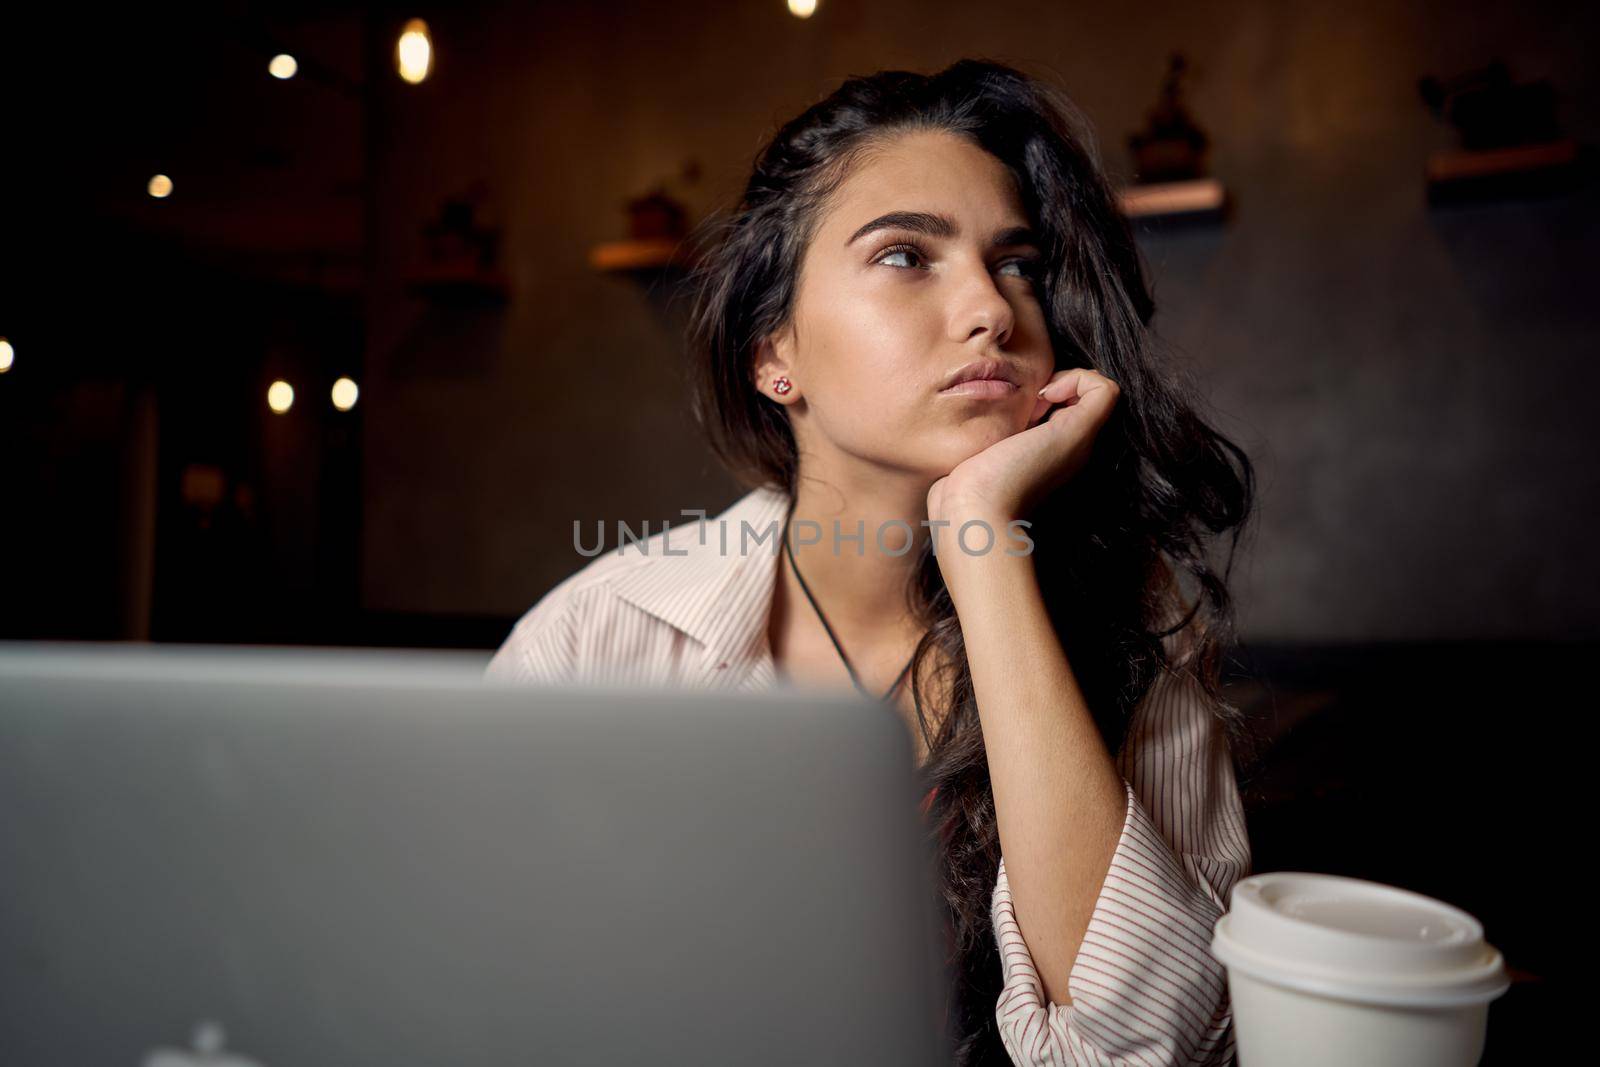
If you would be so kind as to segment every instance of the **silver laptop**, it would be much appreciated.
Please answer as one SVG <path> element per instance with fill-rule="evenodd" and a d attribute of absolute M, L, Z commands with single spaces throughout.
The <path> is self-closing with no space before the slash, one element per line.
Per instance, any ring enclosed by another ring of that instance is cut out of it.
<path fill-rule="evenodd" d="M 942 1022 L 948 987 L 931 857 L 919 820 L 910 740 L 887 706 L 784 689 L 757 696 L 707 692 L 515 687 L 481 681 L 486 655 L 0 643 L 0 1064 L 255 1067 L 535 1064 L 935 1064 L 950 1060 Z"/>

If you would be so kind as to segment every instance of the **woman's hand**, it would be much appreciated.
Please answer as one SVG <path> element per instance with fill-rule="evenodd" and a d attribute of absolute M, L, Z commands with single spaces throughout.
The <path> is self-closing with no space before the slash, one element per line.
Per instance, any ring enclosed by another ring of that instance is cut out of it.
<path fill-rule="evenodd" d="M 930 487 L 927 498 L 929 519 L 949 521 L 953 529 L 969 519 L 978 518 L 1002 524 L 1025 517 L 1043 497 L 1072 478 L 1087 462 L 1095 437 L 1110 415 L 1121 391 L 1115 382 L 1091 369 L 1075 368 L 1055 373 L 1040 394 L 1027 428 L 1002 440 L 969 457 Z"/>

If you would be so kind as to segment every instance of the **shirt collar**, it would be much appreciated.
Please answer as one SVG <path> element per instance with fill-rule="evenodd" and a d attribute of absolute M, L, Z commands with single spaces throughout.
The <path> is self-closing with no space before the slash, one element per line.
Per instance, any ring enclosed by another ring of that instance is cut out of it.
<path fill-rule="evenodd" d="M 767 631 L 782 544 L 783 525 L 791 498 L 784 491 L 762 486 L 748 492 L 719 515 L 695 523 L 671 528 L 641 545 L 629 545 L 619 551 L 648 561 L 621 570 L 608 584 L 616 595 L 693 638 L 706 649 L 700 665 L 708 678 L 728 685 L 768 683 L 773 675 Z"/>
<path fill-rule="evenodd" d="M 649 554 L 629 545 L 625 554 L 637 554 L 648 561 L 620 571 L 608 583 L 618 596 L 691 637 L 705 648 L 699 664 L 703 681 L 757 690 L 771 684 L 776 676 L 767 633 L 789 500 L 787 492 L 763 486 L 750 491 L 717 516 L 647 539 Z M 1170 587 L 1162 626 L 1172 627 L 1181 619 L 1186 607 L 1175 575 L 1169 575 Z M 1181 633 L 1162 639 L 1170 656 L 1177 658 L 1189 651 Z"/>

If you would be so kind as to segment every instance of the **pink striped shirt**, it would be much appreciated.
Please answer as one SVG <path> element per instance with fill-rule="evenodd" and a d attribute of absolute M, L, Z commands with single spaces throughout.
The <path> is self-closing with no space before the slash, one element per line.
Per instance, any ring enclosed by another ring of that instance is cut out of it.
<path fill-rule="evenodd" d="M 1004 974 L 995 1014 L 1011 1060 L 1020 1065 L 1190 1065 L 1227 1063 L 1234 1054 L 1232 1016 L 1223 967 L 1210 952 L 1210 937 L 1234 883 L 1249 871 L 1250 850 L 1228 743 L 1190 672 L 1161 672 L 1135 711 L 1125 745 L 1116 758 L 1128 795 L 1125 822 L 1068 982 L 1070 1006 L 1045 1001 L 1038 972 L 1017 921 L 1002 857 L 990 908 Z M 487 668 L 489 677 L 532 683 L 584 682 L 759 690 L 780 682 L 766 637 L 788 497 L 777 490 L 758 487 L 715 518 L 690 522 L 600 555 L 551 590 L 519 620 Z M 1164 641 L 1175 661 L 1181 647 L 1175 634 Z"/>

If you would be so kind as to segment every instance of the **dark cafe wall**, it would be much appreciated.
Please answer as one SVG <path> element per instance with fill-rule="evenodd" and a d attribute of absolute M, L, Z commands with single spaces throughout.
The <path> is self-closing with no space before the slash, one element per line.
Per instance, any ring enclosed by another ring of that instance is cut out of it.
<path fill-rule="evenodd" d="M 4 323 L 17 363 L 0 380 L 11 484 L 13 557 L 29 561 L 0 615 L 10 635 L 359 639 L 380 619 L 455 619 L 457 640 L 485 644 L 583 559 L 572 548 L 572 521 L 661 525 L 686 508 L 720 509 L 737 491 L 701 446 L 684 404 L 679 344 L 686 308 L 670 277 L 595 270 L 590 251 L 627 233 L 624 203 L 661 184 L 697 220 L 733 199 L 763 133 L 848 74 L 889 66 L 931 70 L 965 54 L 1005 59 L 1060 82 L 1091 115 L 1115 180 L 1133 178 L 1126 135 L 1142 127 L 1173 48 L 1189 57 L 1184 102 L 1210 139 L 1209 167 L 1231 196 L 1230 217 L 1213 225 L 1142 229 L 1166 350 L 1200 383 L 1216 422 L 1257 460 L 1262 507 L 1235 569 L 1242 635 L 1263 642 L 1594 638 L 1596 501 L 1594 187 L 1543 198 L 1429 207 L 1422 172 L 1429 153 L 1455 147 L 1455 131 L 1424 108 L 1415 83 L 1505 60 L 1518 78 L 1553 83 L 1562 133 L 1583 143 L 1595 127 L 1594 14 L 1582 5 L 1341 4 L 973 5 L 834 0 L 803 21 L 776 3 L 457 4 L 431 17 L 436 66 L 420 86 L 393 76 L 391 18 L 352 6 L 248 5 L 103 17 L 97 27 L 14 24 L 3 46 L 41 152 L 12 155 L 6 225 L 29 255 L 5 255 Z M 473 201 L 473 226 L 498 235 L 493 280 L 481 286 L 427 286 L 428 227 L 451 197 Z M 295 407 L 280 417 L 265 406 L 266 385 L 279 376 L 299 382 Z M 360 403 L 340 414 L 326 400 L 332 380 L 359 371 Z M 265 60 L 275 47 L 301 55 L 295 79 L 268 77 Z M 172 172 L 175 192 L 160 201 L 145 194 L 150 174 Z"/>
<path fill-rule="evenodd" d="M 1057 78 L 1092 116 L 1111 167 L 1128 179 L 1127 133 L 1141 128 L 1171 48 L 1182 45 L 1194 65 L 1189 106 L 1212 139 L 1214 169 L 1238 201 L 1228 224 L 1145 237 L 1164 339 L 1201 382 L 1222 426 L 1260 463 L 1262 515 L 1238 570 L 1242 629 L 1248 638 L 1301 642 L 1595 636 L 1600 485 L 1594 419 L 1598 310 L 1591 291 L 1597 217 L 1594 190 L 1543 202 L 1429 209 L 1421 173 L 1429 151 L 1453 147 L 1453 131 L 1420 104 L 1418 76 L 1462 71 L 1501 55 L 1524 77 L 1547 77 L 1563 88 L 1560 117 L 1578 140 L 1595 132 L 1594 17 L 1573 5 L 1346 4 L 950 5 L 846 0 L 802 23 L 781 4 L 613 5 L 617 18 L 558 18 L 551 8 L 511 9 L 450 26 L 473 69 L 441 72 L 430 92 L 393 109 L 385 175 L 383 245 L 369 353 L 362 594 L 369 610 L 512 615 L 584 561 L 572 549 L 571 521 L 673 521 L 681 508 L 721 508 L 735 493 L 699 444 L 679 386 L 681 310 L 668 289 L 588 269 L 589 249 L 623 234 L 622 202 L 659 179 L 701 216 L 734 197 L 760 135 L 848 73 L 894 66 L 933 69 L 967 53 L 1005 57 Z M 497 195 L 514 295 L 504 311 L 477 314 L 427 307 L 405 293 L 401 267 L 418 242 L 416 222 L 450 191 L 482 178 Z M 676 180 L 684 159 L 704 165 L 700 182 Z"/>
<path fill-rule="evenodd" d="M 961 3 L 825 0 L 804 20 L 777 1 L 450 4 L 437 9 L 231 2 L 82 13 L 12 4 L 0 12 L 0 637 L 496 647 L 518 615 L 579 565 L 571 524 L 679 521 L 682 509 L 721 510 L 739 492 L 702 447 L 686 407 L 680 346 L 687 308 L 671 271 L 597 268 L 629 232 L 627 205 L 659 189 L 694 223 L 732 203 L 765 135 L 848 75 L 895 67 L 932 72 L 963 56 L 995 58 L 1057 82 L 1085 109 L 1115 184 L 1138 179 L 1128 136 L 1145 128 L 1175 50 L 1187 57 L 1181 101 L 1210 144 L 1204 170 L 1228 192 L 1221 217 L 1136 224 L 1157 302 L 1159 350 L 1196 383 L 1211 419 L 1255 460 L 1260 507 L 1233 570 L 1245 667 L 1231 694 L 1264 735 L 1242 776 L 1256 870 L 1329 870 L 1428 891 L 1474 912 L 1506 955 L 1516 984 L 1492 1012 L 1488 1064 L 1537 1062 L 1571 1017 L 1564 909 L 1580 881 L 1567 874 L 1578 746 L 1563 736 L 1587 716 L 1600 580 L 1598 239 L 1596 5 L 1544 3 Z M 1486 180 L 1430 201 L 1430 160 L 1483 161 L 1422 100 L 1422 77 L 1464 86 L 1499 60 L 1515 86 L 1480 118 L 1573 157 L 1535 188 Z M 416 16 L 426 18 L 434 64 L 418 85 L 397 76 L 396 35 Z M 278 54 L 295 57 L 292 78 L 268 71 Z"/>

